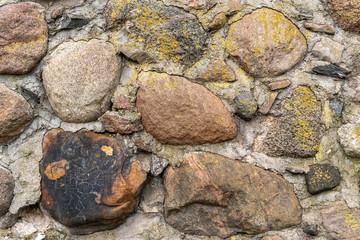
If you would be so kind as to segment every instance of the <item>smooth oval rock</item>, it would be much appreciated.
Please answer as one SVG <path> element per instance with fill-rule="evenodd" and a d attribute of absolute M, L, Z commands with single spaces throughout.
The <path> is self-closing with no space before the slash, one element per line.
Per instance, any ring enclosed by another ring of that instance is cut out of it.
<path fill-rule="evenodd" d="M 112 44 L 98 40 L 92 40 L 88 42 L 83 41 L 62 43 L 52 54 L 44 67 L 43 76 L 44 86 L 51 105 L 56 113 L 63 121 L 79 123 L 92 121 L 96 120 L 109 109 L 111 97 L 118 83 L 121 72 L 121 63 Z"/>
<path fill-rule="evenodd" d="M 239 232 L 253 234 L 274 230 L 278 230 L 300 224 L 302 211 L 291 184 L 282 177 L 276 174 L 251 165 L 210 153 L 198 152 L 185 154 L 183 164 L 178 168 L 169 167 L 165 173 L 164 183 L 167 194 L 165 201 L 165 221 L 175 228 L 187 234 L 214 236 L 226 238 Z"/>
<path fill-rule="evenodd" d="M 355 34 L 360 34 L 360 23 L 359 19 L 360 5 L 360 1 L 356 0 L 328 0 L 328 4 L 331 16 L 340 27 L 346 31 L 348 31 Z"/>
<path fill-rule="evenodd" d="M 280 12 L 267 8 L 262 8 L 254 11 L 231 25 L 229 31 L 225 44 L 227 50 L 239 63 L 245 70 L 255 77 L 269 77 L 279 75 L 287 71 L 304 58 L 307 50 L 307 46 L 306 39 L 296 26 Z"/>
<path fill-rule="evenodd" d="M 40 164 L 40 172 L 42 177 L 41 186 L 42 195 L 40 202 L 42 209 L 53 218 L 70 229 L 71 234 L 87 234 L 97 231 L 115 228 L 120 225 L 129 214 L 137 207 L 139 195 L 147 176 L 137 161 L 131 162 L 132 155 L 126 145 L 113 138 L 83 130 L 76 133 L 65 132 L 61 129 L 53 129 L 45 135 L 43 143 L 43 158 Z"/>
<path fill-rule="evenodd" d="M 142 72 L 138 77 L 137 81 L 140 87 L 137 96 L 137 107 L 142 116 L 142 123 L 147 131 L 151 134 L 160 142 L 166 144 L 180 145 L 184 144 L 195 145 L 209 143 L 216 143 L 233 139 L 237 134 L 237 127 L 231 114 L 218 97 L 201 85 L 193 83 L 182 77 L 174 76 L 152 72 Z"/>
<path fill-rule="evenodd" d="M 360 157 L 360 124 L 355 124 L 349 123 L 342 126 L 338 129 L 338 135 L 340 144 L 347 155 L 351 157 Z"/>
<path fill-rule="evenodd" d="M 0 7 L 0 74 L 23 74 L 29 72 L 36 66 L 46 53 L 47 49 L 48 35 L 48 31 L 47 24 L 45 20 L 45 9 L 40 4 L 29 2 L 23 2 L 25 3 L 10 4 Z"/>
<path fill-rule="evenodd" d="M 0 217 L 1 217 L 7 213 L 11 204 L 11 200 L 12 201 L 15 184 L 11 175 L 9 171 L 5 169 L 0 166 Z"/>
<path fill-rule="evenodd" d="M 1 110 L 0 119 L 0 144 L 3 144 L 15 138 L 22 133 L 28 124 L 32 121 L 33 117 L 33 110 L 29 103 L 19 94 L 11 90 L 4 85 L 0 83 L 0 112 Z"/>

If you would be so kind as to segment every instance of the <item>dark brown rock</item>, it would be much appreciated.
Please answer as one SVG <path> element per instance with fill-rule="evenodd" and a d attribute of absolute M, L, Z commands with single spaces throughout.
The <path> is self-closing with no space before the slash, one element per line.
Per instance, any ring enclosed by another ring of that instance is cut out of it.
<path fill-rule="evenodd" d="M 33 117 L 33 110 L 27 101 L 19 94 L 11 90 L 4 85 L 0 83 L 0 112 L 1 110 L 0 119 L 0 144 L 5 143 L 13 139 L 23 132 L 25 128 L 31 121 Z"/>
<path fill-rule="evenodd" d="M 236 80 L 235 75 L 231 68 L 223 61 L 218 60 L 211 63 L 198 75 L 198 78 L 203 80 L 206 81 L 224 81 L 231 82 Z"/>
<path fill-rule="evenodd" d="M 210 153 L 199 152 L 197 153 L 189 153 L 184 156 L 184 160 L 180 168 L 169 167 L 165 174 L 164 183 L 167 194 L 165 201 L 165 218 L 167 223 L 179 230 L 189 234 L 206 235 L 210 236 L 215 235 L 224 238 L 240 232 L 251 234 L 255 234 L 272 230 L 278 230 L 300 224 L 302 211 L 291 184 L 279 175 L 251 165 Z"/>
<path fill-rule="evenodd" d="M 0 7 L 0 74 L 23 74 L 32 70 L 38 63 L 46 53 L 47 49 L 48 33 L 47 24 L 45 20 L 45 9 L 40 4 L 28 2 L 24 2 L 25 3 L 10 4 Z"/>
<path fill-rule="evenodd" d="M 14 189 L 15 185 L 12 177 L 9 171 L 4 169 L 5 168 L 0 167 L 0 217 L 1 217 L 7 213 L 12 201 Z"/>
<path fill-rule="evenodd" d="M 132 155 L 127 146 L 113 138 L 83 130 L 76 133 L 65 132 L 61 129 L 54 129 L 45 135 L 43 143 L 43 159 L 40 165 L 40 172 L 42 176 L 41 189 L 42 194 L 41 201 L 41 207 L 53 218 L 69 228 L 72 234 L 87 234 L 97 231 L 114 228 L 121 224 L 128 215 L 136 208 L 140 191 L 146 179 L 146 175 L 137 161 L 131 162 Z"/>
<path fill-rule="evenodd" d="M 345 30 L 355 34 L 360 34 L 360 21 L 359 17 L 360 7 L 360 1 L 356 0 L 328 0 L 328 4 L 331 16 L 340 27 Z"/>
<path fill-rule="evenodd" d="M 137 107 L 142 116 L 142 122 L 147 132 L 153 135 L 159 142 L 176 145 L 187 144 L 194 145 L 208 143 L 216 143 L 233 139 L 237 134 L 237 128 L 233 118 L 228 110 L 223 104 L 221 100 L 211 92 L 201 85 L 193 83 L 182 77 L 174 76 L 152 72 L 142 72 L 138 77 L 138 83 L 140 87 L 137 96 Z"/>
<path fill-rule="evenodd" d="M 141 151 L 151 153 L 152 151 L 151 147 L 140 138 L 142 137 L 137 137 L 133 139 L 133 142 L 137 148 Z"/>
<path fill-rule="evenodd" d="M 309 22 L 305 22 L 304 25 L 305 28 L 314 32 L 318 32 L 325 33 L 332 35 L 336 34 L 335 33 L 335 29 L 332 25 L 326 24 L 318 24 Z"/>
<path fill-rule="evenodd" d="M 125 134 L 130 134 L 141 130 L 141 128 L 134 123 L 121 117 L 118 112 L 108 111 L 106 113 L 102 115 L 101 120 L 104 123 L 106 131 L 114 133 Z"/>

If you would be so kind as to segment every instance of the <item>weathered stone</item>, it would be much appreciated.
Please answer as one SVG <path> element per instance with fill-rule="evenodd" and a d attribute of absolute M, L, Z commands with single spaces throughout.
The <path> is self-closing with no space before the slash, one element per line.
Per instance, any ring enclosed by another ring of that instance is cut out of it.
<path fill-rule="evenodd" d="M 304 227 L 303 228 L 304 233 L 305 233 L 312 236 L 317 236 L 319 232 L 318 227 L 317 225 L 308 225 Z"/>
<path fill-rule="evenodd" d="M 235 101 L 236 107 L 236 113 L 242 118 L 246 120 L 250 120 L 254 118 L 258 107 L 256 99 L 253 96 L 251 92 L 242 92 L 236 97 Z"/>
<path fill-rule="evenodd" d="M 132 46 L 128 46 L 124 45 L 124 46 L 119 47 L 120 52 L 126 56 L 127 57 L 139 63 L 152 63 L 156 62 L 156 60 L 152 55 L 145 51 L 138 48 Z"/>
<path fill-rule="evenodd" d="M 321 59 L 322 60 L 335 64 L 340 62 L 342 57 L 343 52 L 345 48 L 344 45 L 343 45 L 328 38 L 321 38 L 321 40 L 315 44 L 312 50 L 313 55 Z"/>
<path fill-rule="evenodd" d="M 345 30 L 355 34 L 360 34 L 360 23 L 359 19 L 360 3 L 358 0 L 328 0 L 328 4 L 331 16 L 340 27 Z"/>
<path fill-rule="evenodd" d="M 350 87 L 358 91 L 360 90 L 360 55 L 359 55 L 357 56 L 356 56 L 353 62 L 353 67 L 350 75 L 349 76 L 349 87 Z"/>
<path fill-rule="evenodd" d="M 265 115 L 269 112 L 274 102 L 275 101 L 278 94 L 277 92 L 272 92 L 268 94 L 268 97 L 267 102 L 266 102 L 260 107 L 259 112 Z"/>
<path fill-rule="evenodd" d="M 209 25 L 208 24 L 209 29 L 213 31 L 216 30 L 220 29 L 226 22 L 227 20 L 226 15 L 224 13 L 221 13 L 217 14 Z"/>
<path fill-rule="evenodd" d="M 347 70 L 338 66 L 332 64 L 328 64 L 330 65 L 318 66 L 315 67 L 311 70 L 315 73 L 323 75 L 341 79 L 346 79 L 349 77 L 346 75 L 350 74 L 350 71 Z"/>
<path fill-rule="evenodd" d="M 237 133 L 237 128 L 233 118 L 228 110 L 223 104 L 221 100 L 211 92 L 201 85 L 193 83 L 182 77 L 174 76 L 152 72 L 142 72 L 138 77 L 138 83 L 140 87 L 137 96 L 137 107 L 142 116 L 142 122 L 147 132 L 153 135 L 159 142 L 176 145 L 187 144 L 194 145 L 208 143 L 215 143 L 230 140 L 236 137 Z"/>
<path fill-rule="evenodd" d="M 343 106 L 344 108 L 344 103 L 339 100 L 335 98 L 330 100 L 329 99 L 329 104 L 337 116 L 340 117 L 342 116 Z"/>
<path fill-rule="evenodd" d="M 169 161 L 166 159 L 160 158 L 155 155 L 153 155 L 151 159 L 151 166 L 150 171 L 151 175 L 155 176 L 155 177 L 160 175 L 167 166 Z"/>
<path fill-rule="evenodd" d="M 114 47 L 109 43 L 98 40 L 92 40 L 88 42 L 81 41 L 77 42 L 67 42 L 62 44 L 51 54 L 51 58 L 44 67 L 43 75 L 44 85 L 47 95 L 52 106 L 56 113 L 63 121 L 70 122 L 88 122 L 96 120 L 109 108 L 111 97 L 118 83 L 121 70 L 121 65 L 115 51 Z"/>
<path fill-rule="evenodd" d="M 285 88 L 291 85 L 291 81 L 287 79 L 285 80 L 283 80 L 270 83 L 268 85 L 271 91 L 272 89 L 272 91 Z"/>
<path fill-rule="evenodd" d="M 141 189 L 146 179 L 146 175 L 138 162 L 131 162 L 132 155 L 125 144 L 120 142 L 113 138 L 83 130 L 76 133 L 65 132 L 61 129 L 54 129 L 45 135 L 43 143 L 43 159 L 40 165 L 40 171 L 42 176 L 41 189 L 42 193 L 41 202 L 41 207 L 53 218 L 69 228 L 72 234 L 88 234 L 93 232 L 117 227 L 136 208 Z"/>
<path fill-rule="evenodd" d="M 206 43 L 207 35 L 195 16 L 180 8 L 165 5 L 160 1 L 150 1 L 134 0 L 126 1 L 110 0 L 107 4 L 105 12 L 108 27 L 115 29 L 120 29 L 120 31 L 114 30 L 115 35 L 125 36 L 125 42 L 121 41 L 120 45 L 130 45 L 146 52 L 157 60 L 170 61 L 181 64 L 188 67 L 192 65 L 201 58 Z M 118 42 L 115 37 L 112 42 Z"/>
<path fill-rule="evenodd" d="M 348 156 L 353 157 L 360 157 L 360 124 L 353 124 L 349 123 L 342 126 L 338 129 L 338 134 L 341 146 L 343 147 L 343 149 Z"/>
<path fill-rule="evenodd" d="M 262 8 L 254 11 L 250 14 L 244 16 L 241 20 L 236 22 L 231 25 L 226 41 L 226 48 L 229 53 L 236 58 L 241 66 L 252 75 L 256 77 L 266 77 L 279 75 L 289 70 L 305 56 L 307 49 L 306 39 L 294 24 L 285 17 L 282 13 L 266 8 Z"/>
<path fill-rule="evenodd" d="M 4 216 L 8 211 L 13 197 L 14 187 L 15 187 L 13 179 L 10 173 L 10 171 L 3 169 L 5 168 L 0 167 L 0 217 Z"/>
<path fill-rule="evenodd" d="M 167 223 L 179 230 L 189 234 L 206 235 L 210 236 L 215 235 L 224 238 L 228 237 L 239 232 L 253 234 L 259 233 L 271 230 L 278 230 L 299 224 L 301 220 L 301 208 L 290 183 L 277 174 L 262 169 L 249 164 L 234 160 L 210 153 L 198 152 L 200 153 L 189 153 L 184 156 L 184 160 L 180 168 L 169 167 L 165 174 L 164 183 L 167 194 L 165 201 L 165 216 Z"/>
<path fill-rule="evenodd" d="M 141 151 L 151 153 L 152 151 L 151 147 L 140 138 L 142 137 L 137 137 L 133 139 L 133 141 L 136 147 Z"/>
<path fill-rule="evenodd" d="M 50 17 L 51 15 L 51 18 L 55 20 L 61 17 L 64 11 L 64 7 L 59 7 L 57 8 L 52 11 Z"/>
<path fill-rule="evenodd" d="M 339 170 L 335 167 L 328 164 L 317 164 L 309 166 L 309 171 L 306 175 L 306 181 L 308 192 L 314 195 L 324 191 L 333 189 L 334 188 L 340 184 L 341 179 Z"/>
<path fill-rule="evenodd" d="M 115 109 L 127 109 L 132 108 L 132 106 L 130 102 L 125 96 L 121 95 L 119 96 L 114 100 L 112 108 L 113 107 Z"/>
<path fill-rule="evenodd" d="M 360 210 L 356 208 L 348 208 L 344 202 L 341 201 L 337 202 L 333 202 L 323 209 L 321 213 L 324 227 L 330 236 L 335 239 L 344 240 L 355 240 L 359 239 L 360 233 L 360 228 L 358 227 L 360 224 Z"/>
<path fill-rule="evenodd" d="M 101 120 L 104 124 L 105 125 L 105 129 L 109 132 L 123 134 L 130 134 L 134 132 L 140 131 L 141 129 L 140 127 L 130 121 L 125 119 L 121 116 L 120 116 L 118 112 L 111 111 L 107 111 L 106 113 L 101 116 Z"/>
<path fill-rule="evenodd" d="M 163 213 L 164 206 L 163 208 L 163 206 L 165 198 L 165 189 L 163 184 L 163 180 L 160 178 L 151 178 L 144 188 L 142 195 L 142 201 L 141 201 L 139 206 L 141 210 L 145 213 Z"/>
<path fill-rule="evenodd" d="M 203 70 L 203 71 L 199 73 L 198 78 L 207 81 L 225 81 L 229 82 L 234 81 L 236 80 L 235 75 L 232 69 L 223 61 L 215 61 L 211 63 Z"/>
<path fill-rule="evenodd" d="M 335 29 L 332 25 L 326 24 L 318 24 L 309 22 L 305 22 L 304 25 L 305 28 L 312 31 L 316 32 L 325 33 L 332 35 L 336 34 L 335 33 Z"/>
<path fill-rule="evenodd" d="M 276 118 L 270 117 L 268 118 L 266 123 L 267 127 L 265 133 L 258 136 L 253 147 L 255 151 L 260 151 L 270 156 L 278 157 L 282 156 L 297 157 L 311 157 L 315 155 L 318 149 L 324 128 L 321 122 L 321 106 L 313 92 L 309 88 L 301 86 L 295 89 L 290 98 L 284 100 L 280 106 L 281 116 Z"/>
<path fill-rule="evenodd" d="M 11 90 L 4 85 L 0 83 L 0 112 L 1 110 L 0 119 L 0 144 L 3 144 L 13 139 L 23 132 L 25 128 L 31 121 L 33 117 L 33 110 L 27 101 L 19 94 Z"/>
<path fill-rule="evenodd" d="M 283 240 L 283 238 L 277 235 L 274 235 L 270 236 L 266 236 L 260 239 L 263 240 Z"/>
<path fill-rule="evenodd" d="M 40 4 L 28 2 L 24 2 L 25 3 L 10 4 L 0 7 L 0 74 L 23 74 L 32 70 L 39 62 L 46 53 L 47 49 L 48 33 L 47 24 L 45 20 L 45 9 Z"/>
<path fill-rule="evenodd" d="M 89 20 L 82 16 L 78 16 L 66 15 L 64 19 L 61 24 L 60 29 L 63 30 L 67 30 L 76 28 L 80 28 L 86 25 L 90 22 Z"/>

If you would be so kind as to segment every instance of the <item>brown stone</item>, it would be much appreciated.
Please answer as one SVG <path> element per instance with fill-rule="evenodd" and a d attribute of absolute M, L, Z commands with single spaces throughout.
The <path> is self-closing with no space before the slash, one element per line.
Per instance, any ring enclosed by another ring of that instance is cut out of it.
<path fill-rule="evenodd" d="M 237 134 L 237 127 L 231 114 L 218 97 L 201 85 L 193 83 L 182 77 L 174 76 L 152 72 L 142 72 L 138 77 L 138 83 L 140 87 L 137 96 L 137 107 L 142 116 L 142 122 L 147 132 L 153 135 L 159 142 L 176 145 L 187 144 L 193 145 L 209 143 L 216 143 L 233 139 Z"/>
<path fill-rule="evenodd" d="M 130 102 L 125 96 L 121 95 L 117 97 L 116 97 L 113 103 L 113 106 L 111 106 L 115 109 L 127 109 L 132 108 L 132 106 Z"/>
<path fill-rule="evenodd" d="M 226 22 L 227 20 L 225 13 L 221 13 L 217 14 L 209 25 L 209 29 L 213 31 L 216 30 L 220 29 Z"/>
<path fill-rule="evenodd" d="M 55 20 L 56 19 L 60 18 L 62 15 L 64 11 L 64 7 L 59 7 L 55 9 L 51 12 L 51 18 Z"/>
<path fill-rule="evenodd" d="M 272 89 L 272 91 L 285 88 L 291 85 L 291 81 L 287 79 L 285 80 L 283 80 L 270 83 L 268 85 L 271 91 Z"/>
<path fill-rule="evenodd" d="M 108 111 L 102 115 L 101 120 L 105 125 L 105 129 L 109 132 L 123 134 L 130 134 L 141 130 L 142 129 L 135 124 L 128 120 L 127 120 L 120 116 L 118 112 L 110 111 Z"/>
<path fill-rule="evenodd" d="M 360 34 L 360 21 L 359 17 L 360 7 L 360 1 L 356 0 L 328 0 L 328 4 L 331 16 L 340 27 L 346 31 L 348 31 L 355 34 Z"/>
<path fill-rule="evenodd" d="M 335 33 L 335 29 L 332 25 L 326 24 L 318 24 L 309 22 L 305 22 L 304 25 L 305 28 L 314 32 L 326 33 L 332 35 L 336 34 Z"/>
<path fill-rule="evenodd" d="M 242 233 L 255 234 L 272 230 L 278 230 L 300 224 L 302 211 L 291 184 L 282 177 L 276 174 L 251 165 L 210 153 L 200 152 L 186 154 L 180 168 L 169 167 L 165 173 L 164 182 L 166 191 L 165 208 L 165 219 L 167 223 L 179 230 L 188 234 L 204 235 L 211 236 L 215 235 L 224 238 L 240 232 Z"/>
<path fill-rule="evenodd" d="M 12 201 L 15 184 L 11 175 L 10 171 L 9 171 L 5 169 L 0 166 L 0 218 L 7 213 Z"/>
<path fill-rule="evenodd" d="M 11 90 L 4 85 L 0 83 L 0 119 L 0 144 L 3 144 L 13 139 L 23 132 L 25 128 L 31 121 L 33 117 L 33 110 L 28 102 L 19 94 Z"/>
<path fill-rule="evenodd" d="M 46 134 L 43 141 L 43 158 L 40 164 L 40 172 L 42 177 L 41 186 L 42 195 L 40 204 L 43 210 L 56 220 L 69 228 L 72 234 L 87 234 L 97 231 L 115 228 L 121 224 L 124 220 L 137 206 L 141 189 L 146 179 L 146 174 L 137 161 L 131 161 L 132 155 L 125 143 L 113 138 L 83 130 L 76 133 L 65 132 L 61 129 L 54 129 Z"/>
<path fill-rule="evenodd" d="M 259 112 L 265 115 L 269 112 L 274 102 L 275 101 L 278 94 L 277 92 L 273 92 L 269 93 L 267 102 L 264 103 L 259 110 Z"/>
<path fill-rule="evenodd" d="M 32 70 L 38 63 L 46 53 L 47 49 L 48 33 L 47 24 L 45 20 L 45 9 L 40 4 L 28 2 L 24 2 L 25 3 L 10 4 L 0 7 L 0 74 L 23 74 Z"/>
<path fill-rule="evenodd" d="M 133 141 L 136 147 L 141 151 L 151 153 L 152 151 L 151 147 L 142 140 L 141 137 L 137 137 L 133 139 Z"/>
<path fill-rule="evenodd" d="M 223 61 L 218 60 L 211 63 L 198 75 L 198 79 L 199 78 L 206 81 L 224 81 L 231 82 L 236 80 L 235 75 L 231 68 Z"/>
<path fill-rule="evenodd" d="M 268 8 L 262 8 L 254 11 L 250 14 L 246 15 L 240 20 L 231 25 L 229 31 L 225 44 L 227 50 L 239 63 L 247 72 L 256 77 L 266 77 L 279 75 L 289 70 L 296 64 L 303 59 L 307 51 L 306 39 L 296 26 L 281 13 Z"/>
<path fill-rule="evenodd" d="M 331 203 L 322 210 L 321 214 L 323 222 L 323 226 L 331 237 L 335 239 L 344 240 L 356 240 L 360 239 L 360 227 L 359 229 L 360 221 L 360 210 L 357 208 L 350 208 L 342 201 L 341 201 Z"/>

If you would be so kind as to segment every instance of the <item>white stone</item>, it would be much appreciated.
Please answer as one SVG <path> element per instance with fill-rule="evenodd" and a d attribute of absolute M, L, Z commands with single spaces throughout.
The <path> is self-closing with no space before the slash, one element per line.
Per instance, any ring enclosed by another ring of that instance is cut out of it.
<path fill-rule="evenodd" d="M 334 64 L 339 63 L 341 60 L 343 52 L 345 48 L 343 45 L 328 38 L 321 38 L 321 40 L 315 44 L 312 51 L 313 55 L 321 59 L 322 60 L 327 61 Z"/>

